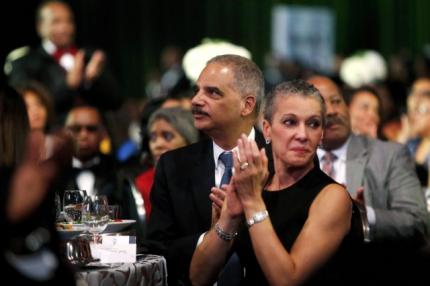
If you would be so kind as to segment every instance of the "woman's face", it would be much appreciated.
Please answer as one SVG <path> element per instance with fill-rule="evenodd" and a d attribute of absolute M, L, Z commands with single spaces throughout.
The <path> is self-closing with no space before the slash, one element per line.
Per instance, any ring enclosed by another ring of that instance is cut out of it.
<path fill-rule="evenodd" d="M 379 103 L 375 95 L 369 92 L 365 91 L 357 92 L 353 97 L 349 107 L 351 122 L 351 127 L 352 131 L 356 134 L 361 134 L 375 138 L 377 137 L 377 129 L 379 125 L 380 121 L 379 111 Z"/>
<path fill-rule="evenodd" d="M 420 137 L 426 137 L 430 136 L 430 98 L 426 96 L 422 96 L 418 97 L 417 96 L 414 104 L 409 104 L 408 109 L 408 113 L 413 131 L 413 135 L 414 134 Z"/>
<path fill-rule="evenodd" d="M 155 120 L 150 128 L 150 139 L 149 144 L 150 150 L 155 162 L 159 162 L 158 161 L 161 155 L 167 151 L 175 149 L 186 145 L 186 141 L 168 122 L 163 119 Z"/>
<path fill-rule="evenodd" d="M 31 91 L 28 91 L 24 93 L 24 100 L 26 104 L 29 121 L 31 130 L 44 130 L 46 126 L 47 122 L 47 110 L 46 108 L 39 99 L 35 93 Z"/>
<path fill-rule="evenodd" d="M 322 111 L 320 103 L 314 98 L 294 94 L 287 97 L 283 96 L 279 96 L 274 103 L 274 111 L 271 124 L 266 119 L 263 124 L 263 130 L 266 138 L 271 139 L 274 159 L 276 164 L 281 164 L 287 167 L 304 167 L 312 164 L 317 147 L 321 140 L 323 135 L 322 120 Z M 275 165 L 276 169 L 279 166 Z"/>

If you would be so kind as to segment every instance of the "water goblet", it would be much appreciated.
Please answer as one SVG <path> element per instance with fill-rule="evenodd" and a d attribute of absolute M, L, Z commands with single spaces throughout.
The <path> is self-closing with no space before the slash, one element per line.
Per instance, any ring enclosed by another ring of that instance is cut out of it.
<path fill-rule="evenodd" d="M 84 190 L 66 190 L 64 193 L 63 202 L 63 206 L 64 216 L 67 222 L 80 222 L 81 218 L 82 204 L 86 195 L 86 191 Z"/>
<path fill-rule="evenodd" d="M 82 221 L 87 231 L 92 234 L 92 236 L 94 243 L 97 243 L 100 233 L 104 231 L 108 225 L 109 219 L 108 201 L 106 195 L 91 195 L 85 197 L 82 207 Z"/>

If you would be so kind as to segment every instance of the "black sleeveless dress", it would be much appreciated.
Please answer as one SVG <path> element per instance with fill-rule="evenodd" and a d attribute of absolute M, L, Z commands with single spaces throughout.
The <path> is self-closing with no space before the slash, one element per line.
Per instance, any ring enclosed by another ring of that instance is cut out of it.
<path fill-rule="evenodd" d="M 319 167 L 314 167 L 311 171 L 295 184 L 281 191 L 263 191 L 262 195 L 271 219 L 272 224 L 277 235 L 283 245 L 288 252 L 291 250 L 293 244 L 300 232 L 308 216 L 308 212 L 311 205 L 315 198 L 324 187 L 332 183 L 336 182 L 320 170 Z M 245 276 L 242 285 L 269 285 L 258 263 L 253 250 L 248 230 L 245 225 L 240 231 L 235 243 L 234 248 L 238 254 L 242 265 L 245 269 Z M 306 285 L 323 285 L 344 284 L 343 275 L 338 267 L 340 256 L 336 254 L 329 262 L 306 282 Z M 338 252 L 342 252 L 343 244 Z M 341 259 L 345 259 L 344 254 Z"/>

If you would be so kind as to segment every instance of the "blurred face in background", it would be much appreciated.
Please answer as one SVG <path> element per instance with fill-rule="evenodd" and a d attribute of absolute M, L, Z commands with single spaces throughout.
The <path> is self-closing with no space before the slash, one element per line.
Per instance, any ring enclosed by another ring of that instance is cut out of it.
<path fill-rule="evenodd" d="M 162 154 L 168 151 L 187 145 L 185 138 L 180 135 L 172 126 L 172 125 L 163 119 L 156 119 L 153 123 L 149 130 L 150 131 L 149 136 L 149 147 L 155 163 L 157 162 Z"/>
<path fill-rule="evenodd" d="M 41 10 L 39 14 L 39 20 L 37 29 L 39 34 L 42 39 L 49 39 L 52 43 L 58 47 L 66 47 L 72 44 L 75 31 L 75 26 L 73 16 L 71 11 L 69 7 L 62 3 L 57 2 L 53 2 L 45 5 Z"/>
<path fill-rule="evenodd" d="M 24 100 L 26 105 L 28 117 L 29 117 L 30 129 L 35 130 L 43 131 L 46 127 L 48 114 L 47 108 L 43 104 L 37 95 L 32 91 L 26 91 L 23 95 Z"/>
<path fill-rule="evenodd" d="M 430 96 L 426 95 L 422 95 L 418 97 L 414 97 L 413 103 L 408 101 L 408 114 L 412 129 L 414 134 L 420 137 L 430 137 Z"/>
<path fill-rule="evenodd" d="M 380 121 L 379 110 L 380 106 L 377 98 L 374 94 L 368 91 L 359 91 L 353 95 L 349 106 L 349 110 L 351 122 L 351 129 L 355 134 L 359 134 L 375 138 L 377 137 L 377 131 Z"/>
<path fill-rule="evenodd" d="M 66 121 L 66 128 L 73 137 L 75 145 L 75 156 L 79 159 L 84 162 L 91 159 L 95 156 L 99 154 L 100 144 L 106 135 L 102 123 L 100 115 L 96 109 L 89 107 L 78 107 L 71 110 L 68 115 Z"/>

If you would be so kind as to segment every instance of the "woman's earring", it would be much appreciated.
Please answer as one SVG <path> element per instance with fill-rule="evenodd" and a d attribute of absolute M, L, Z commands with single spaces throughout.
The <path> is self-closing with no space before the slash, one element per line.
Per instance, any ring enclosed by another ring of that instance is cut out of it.
<path fill-rule="evenodd" d="M 270 144 L 271 143 L 271 139 L 270 138 L 266 138 L 265 141 L 266 144 Z"/>

